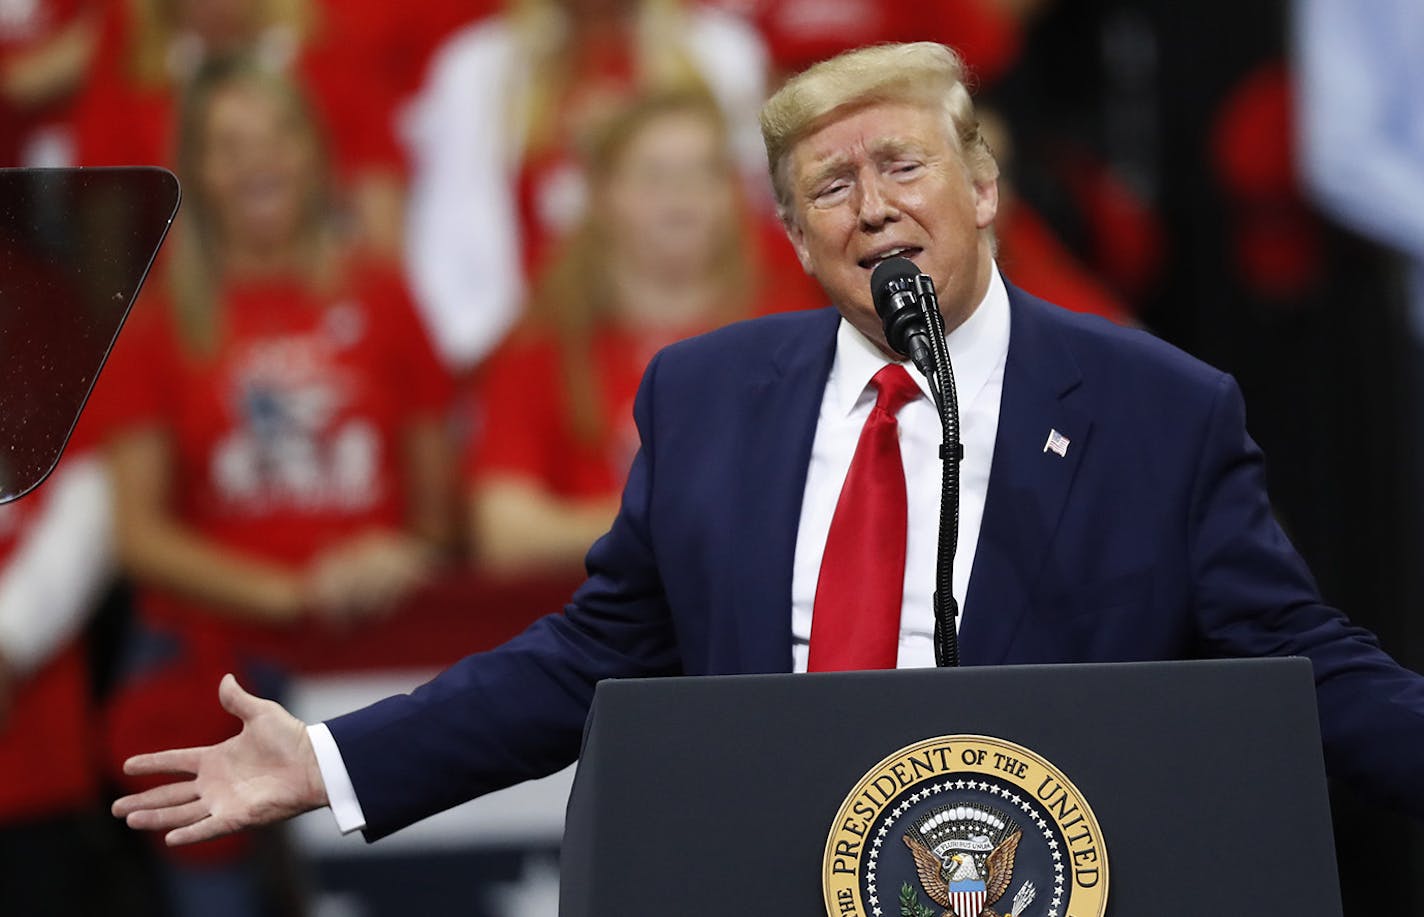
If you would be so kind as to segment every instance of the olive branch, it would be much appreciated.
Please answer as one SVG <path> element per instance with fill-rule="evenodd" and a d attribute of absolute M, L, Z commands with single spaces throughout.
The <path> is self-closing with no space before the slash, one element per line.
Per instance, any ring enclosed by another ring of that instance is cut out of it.
<path fill-rule="evenodd" d="M 917 893 L 913 886 L 907 882 L 903 884 L 900 893 L 900 911 L 901 917 L 936 917 L 935 910 L 921 903 Z"/>

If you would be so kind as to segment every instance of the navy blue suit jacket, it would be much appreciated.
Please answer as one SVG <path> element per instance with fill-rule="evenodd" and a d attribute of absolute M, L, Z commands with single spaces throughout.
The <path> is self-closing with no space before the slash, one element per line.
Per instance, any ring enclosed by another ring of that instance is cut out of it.
<path fill-rule="evenodd" d="M 1232 379 L 1148 335 L 1065 311 L 1010 288 L 1011 334 L 990 481 L 960 637 L 964 665 L 1303 655 L 1314 661 L 1327 763 L 1331 771 L 1424 814 L 1424 679 L 1397 666 L 1367 633 L 1321 602 L 1309 572 L 1274 520 L 1266 495 L 1262 457 L 1245 432 L 1242 398 Z M 615 524 L 587 555 L 588 579 L 561 614 L 548 615 L 504 647 L 463 659 L 426 686 L 329 722 L 374 838 L 484 792 L 561 769 L 575 759 L 595 684 L 606 677 L 785 672 L 791 665 L 790 600 L 794 546 L 813 435 L 834 352 L 838 315 L 829 309 L 747 321 L 670 347 L 649 364 L 634 410 L 642 441 Z M 1043 448 L 1051 428 L 1071 440 L 1063 458 Z"/>

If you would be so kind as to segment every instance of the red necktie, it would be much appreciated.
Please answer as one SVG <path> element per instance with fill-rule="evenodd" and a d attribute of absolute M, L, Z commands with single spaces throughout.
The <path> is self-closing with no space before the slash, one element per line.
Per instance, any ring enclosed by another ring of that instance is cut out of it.
<path fill-rule="evenodd" d="M 832 671 L 894 668 L 897 663 L 907 535 L 907 492 L 899 445 L 896 413 L 922 392 L 902 366 L 890 363 L 870 380 L 879 395 L 864 425 L 831 522 L 814 600 L 808 671 Z"/>

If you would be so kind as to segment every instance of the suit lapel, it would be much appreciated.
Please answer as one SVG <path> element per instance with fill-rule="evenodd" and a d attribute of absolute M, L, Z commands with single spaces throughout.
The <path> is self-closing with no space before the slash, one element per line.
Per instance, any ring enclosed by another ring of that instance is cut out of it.
<path fill-rule="evenodd" d="M 962 661 L 968 665 L 1004 663 L 1032 599 L 1080 461 L 1089 446 L 1090 418 L 1074 404 L 1071 395 L 1082 383 L 1078 367 L 1048 320 L 1051 307 L 1010 286 L 1011 328 L 998 427 L 985 506 L 960 634 Z M 1047 445 L 1053 431 L 1066 439 L 1062 455 Z"/>
<path fill-rule="evenodd" d="M 744 442 L 738 452 L 738 492 L 729 503 L 735 512 L 748 514 L 732 528 L 735 586 L 733 591 L 741 664 L 747 672 L 789 672 L 791 660 L 790 613 L 795 546 L 808 467 L 821 403 L 834 356 L 839 314 L 832 308 L 815 314 L 807 334 L 789 338 L 762 369 L 748 378 L 744 391 Z"/>

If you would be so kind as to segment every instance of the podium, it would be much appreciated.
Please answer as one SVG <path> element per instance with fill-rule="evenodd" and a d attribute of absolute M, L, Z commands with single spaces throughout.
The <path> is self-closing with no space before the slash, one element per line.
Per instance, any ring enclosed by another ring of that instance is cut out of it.
<path fill-rule="evenodd" d="M 1107 914 L 1119 917 L 1187 917 L 1212 912 L 1339 916 L 1341 908 L 1311 665 L 1303 658 L 914 670 L 803 675 L 759 675 L 604 682 L 598 686 L 568 812 L 561 874 L 561 917 L 724 917 L 729 914 L 810 917 L 827 913 L 822 878 L 834 858 L 828 839 L 853 792 L 887 755 L 938 736 L 984 736 L 1025 747 L 1052 764 L 1090 806 L 1101 834 Z M 949 855 L 984 841 L 950 834 L 950 819 L 977 807 L 960 805 L 919 819 L 924 839 Z M 897 879 L 864 914 L 902 917 L 901 893 L 915 892 L 922 913 L 948 914 L 910 881 Z M 1054 903 L 1042 877 L 1018 917 L 1083 917 L 1087 910 Z M 983 807 L 988 830 L 1007 815 L 1031 836 L 1041 815 L 1024 806 Z M 880 848 L 907 862 L 909 841 Z M 1011 914 L 1011 887 L 992 912 Z M 846 903 L 840 913 L 863 913 Z"/>

